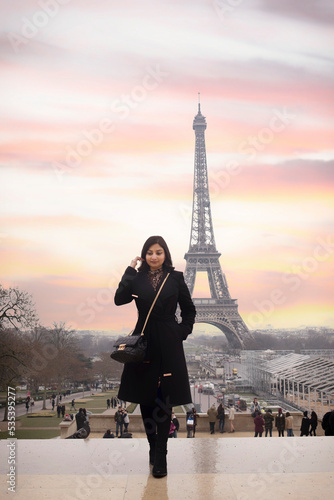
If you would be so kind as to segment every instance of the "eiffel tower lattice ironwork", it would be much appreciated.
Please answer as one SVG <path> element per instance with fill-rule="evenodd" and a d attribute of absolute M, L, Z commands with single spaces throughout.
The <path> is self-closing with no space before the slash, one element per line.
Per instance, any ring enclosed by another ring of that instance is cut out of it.
<path fill-rule="evenodd" d="M 214 236 L 211 212 L 208 181 L 205 140 L 206 119 L 201 113 L 199 102 L 198 113 L 193 120 L 193 128 L 195 132 L 195 156 L 193 202 L 191 232 L 189 249 L 185 256 L 186 263 L 185 280 L 192 296 L 197 272 L 207 272 L 211 298 L 193 299 L 197 311 L 196 322 L 214 325 L 224 333 L 231 347 L 239 349 L 243 349 L 245 340 L 250 337 L 250 333 L 238 311 L 237 300 L 230 297 L 227 282 L 219 262 L 221 254 L 217 251 Z"/>

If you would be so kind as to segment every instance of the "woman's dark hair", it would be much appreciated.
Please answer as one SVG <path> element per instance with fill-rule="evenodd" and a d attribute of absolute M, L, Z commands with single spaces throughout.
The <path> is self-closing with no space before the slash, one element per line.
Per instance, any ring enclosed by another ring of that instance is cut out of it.
<path fill-rule="evenodd" d="M 159 244 L 163 248 L 165 255 L 165 260 L 163 266 L 163 268 L 170 272 L 174 270 L 173 266 L 170 252 L 166 242 L 161 236 L 150 236 L 146 241 L 143 246 L 141 254 L 141 258 L 144 259 L 141 264 L 138 270 L 140 272 L 148 272 L 150 268 L 146 261 L 146 256 L 147 252 L 151 246 L 155 244 Z"/>

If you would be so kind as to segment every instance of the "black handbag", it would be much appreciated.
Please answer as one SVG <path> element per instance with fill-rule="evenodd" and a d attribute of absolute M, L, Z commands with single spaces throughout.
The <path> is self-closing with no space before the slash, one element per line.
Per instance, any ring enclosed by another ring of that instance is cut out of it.
<path fill-rule="evenodd" d="M 151 312 L 160 293 L 169 275 L 169 272 L 160 287 L 157 293 L 149 311 L 146 318 L 141 334 L 133 335 L 131 331 L 128 336 L 119 337 L 113 345 L 113 349 L 110 355 L 111 358 L 121 363 L 139 363 L 144 361 L 146 356 L 147 348 L 147 340 L 144 334 L 144 331 Z"/>

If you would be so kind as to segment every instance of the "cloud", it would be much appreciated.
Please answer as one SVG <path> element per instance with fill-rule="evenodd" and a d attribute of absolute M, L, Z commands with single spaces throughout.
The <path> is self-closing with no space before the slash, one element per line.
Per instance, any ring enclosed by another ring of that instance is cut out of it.
<path fill-rule="evenodd" d="M 332 202 L 332 194 L 334 187 L 333 161 L 308 160 L 295 159 L 275 164 L 249 165 L 242 163 L 237 160 L 230 159 L 222 162 L 221 168 L 211 168 L 209 172 L 210 187 L 212 200 L 234 199 L 272 201 L 279 202 L 283 205 L 285 201 L 289 203 L 306 203 L 317 201 L 327 204 Z M 236 166 L 232 170 L 232 164 Z"/>
<path fill-rule="evenodd" d="M 302 19 L 310 24 L 319 23 L 319 24 L 332 25 L 334 21 L 334 14 L 333 5 L 330 0 L 322 0 L 315 2 L 312 0 L 300 0 L 293 2 L 286 0 L 281 0 L 278 2 L 273 1 L 269 2 L 262 0 L 258 3 L 259 8 L 276 16 L 277 15 L 298 20 Z"/>
<path fill-rule="evenodd" d="M 73 0 L 65 5 L 15 51 L 7 33 L 21 34 L 27 20 L 36 24 L 42 2 L 22 1 L 13 10 L 6 5 L 6 15 L 0 16 L 0 45 L 2 76 L 2 111 L 5 122 L 0 128 L 1 194 L 2 232 L 7 236 L 1 239 L 3 279 L 28 286 L 35 296 L 43 321 L 74 319 L 84 325 L 96 300 L 107 301 L 109 279 L 114 283 L 149 234 L 162 233 L 170 243 L 175 261 L 183 270 L 191 223 L 195 136 L 192 125 L 197 109 L 197 93 L 201 91 L 201 109 L 207 120 L 206 141 L 212 213 L 217 246 L 231 288 L 247 312 L 252 312 L 253 300 L 266 300 L 272 286 L 279 286 L 280 275 L 313 255 L 318 236 L 325 238 L 332 232 L 333 152 L 333 85 L 329 2 L 320 2 L 314 9 L 309 2 L 235 2 L 228 16 L 222 18 L 215 2 L 122 2 L 86 3 Z M 327 260 L 302 287 L 300 295 L 312 315 L 312 300 L 316 318 L 328 322 L 326 291 L 330 297 L 331 259 Z M 128 308 L 113 310 L 112 303 L 96 313 L 88 327 L 129 324 Z M 302 304 L 294 297 L 280 308 L 274 322 L 296 324 L 303 317 Z M 111 131 L 101 133 L 101 123 L 108 119 Z M 277 114 L 283 115 L 283 128 L 277 130 Z M 312 299 L 310 282 L 320 293 Z"/>

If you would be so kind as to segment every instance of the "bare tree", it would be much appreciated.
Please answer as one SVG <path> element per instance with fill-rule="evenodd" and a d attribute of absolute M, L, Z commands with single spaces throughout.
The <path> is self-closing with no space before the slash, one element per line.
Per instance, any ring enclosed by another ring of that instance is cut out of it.
<path fill-rule="evenodd" d="M 0 333 L 0 389 L 6 392 L 6 403 L 4 417 L 3 421 L 7 421 L 8 417 L 8 393 L 10 387 L 14 389 L 22 377 L 28 362 L 28 346 L 24 335 L 20 332 L 14 329 L 2 329 Z"/>
<path fill-rule="evenodd" d="M 71 350 L 76 348 L 78 342 L 75 336 L 76 331 L 70 328 L 72 327 L 67 327 L 65 322 L 53 322 L 53 328 L 48 330 L 48 338 L 51 344 L 53 344 L 58 350 L 67 349 Z"/>
<path fill-rule="evenodd" d="M 83 392 L 84 394 L 85 385 L 91 384 L 94 380 L 94 376 L 92 368 L 92 363 L 91 359 L 86 357 L 82 352 L 78 352 L 73 359 L 71 367 L 72 373 L 71 380 L 77 382 L 82 383 L 83 387 Z"/>
<path fill-rule="evenodd" d="M 45 328 L 41 326 L 35 328 L 30 332 L 26 334 L 29 339 L 29 351 L 28 360 L 25 372 L 26 378 L 35 389 L 44 385 L 43 409 L 46 409 L 46 391 L 48 386 L 53 386 L 57 388 L 58 396 L 65 387 L 67 382 L 72 381 L 76 374 L 79 368 L 76 361 L 78 354 L 77 343 L 75 337 L 75 331 L 66 327 L 65 323 L 54 323 L 51 329 Z"/>
<path fill-rule="evenodd" d="M 34 327 L 37 323 L 38 319 L 34 304 L 31 295 L 25 291 L 21 291 L 18 287 L 11 287 L 7 289 L 0 284 L 0 331 L 6 328 L 13 328 L 18 329 Z"/>
<path fill-rule="evenodd" d="M 107 352 L 103 352 L 99 354 L 100 360 L 94 362 L 93 369 L 94 373 L 101 377 L 103 389 L 105 388 L 106 382 L 108 378 L 120 378 L 123 370 L 123 365 L 115 361 L 110 358 L 110 354 Z"/>

